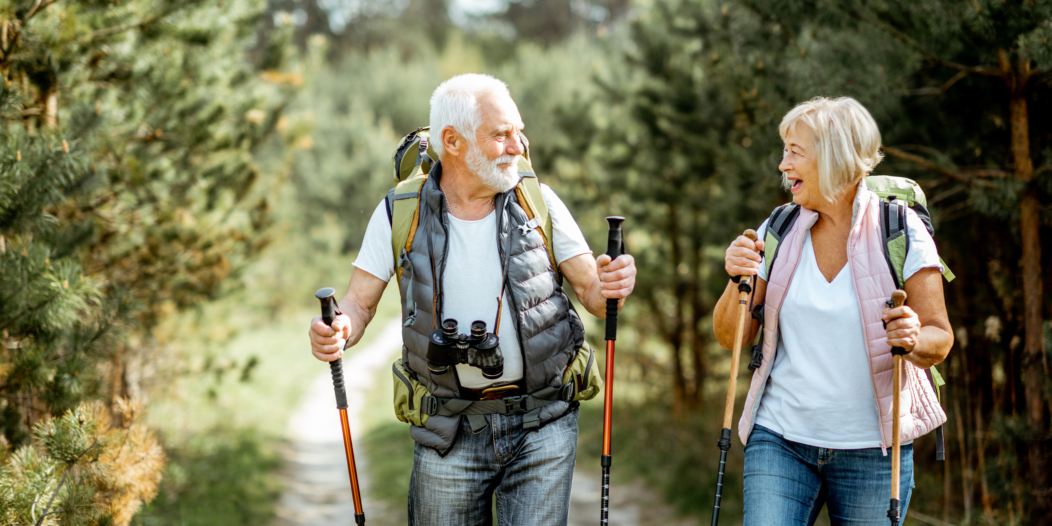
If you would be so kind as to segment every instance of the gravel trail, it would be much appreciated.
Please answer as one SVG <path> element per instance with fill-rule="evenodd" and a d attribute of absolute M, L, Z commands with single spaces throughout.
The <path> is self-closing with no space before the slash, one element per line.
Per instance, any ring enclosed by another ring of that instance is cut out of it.
<path fill-rule="evenodd" d="M 289 420 L 289 443 L 283 451 L 286 463 L 283 479 L 285 489 L 280 499 L 274 526 L 347 526 L 353 524 L 353 503 L 345 461 L 340 425 L 328 368 L 320 371 L 300 405 Z M 348 393 L 348 415 L 355 447 L 355 456 L 367 522 L 371 526 L 394 526 L 391 514 L 369 496 L 368 453 L 361 445 L 362 428 L 360 415 L 368 392 L 387 378 L 387 372 L 401 347 L 401 323 L 397 318 L 385 324 L 372 343 L 344 358 L 345 380 Z M 653 494 L 640 484 L 614 484 L 611 488 L 610 526 L 678 524 Z M 573 481 L 569 526 L 596 526 L 599 522 L 601 483 L 597 459 L 579 458 Z M 596 470 L 582 469 L 579 465 L 589 462 L 596 464 Z"/>

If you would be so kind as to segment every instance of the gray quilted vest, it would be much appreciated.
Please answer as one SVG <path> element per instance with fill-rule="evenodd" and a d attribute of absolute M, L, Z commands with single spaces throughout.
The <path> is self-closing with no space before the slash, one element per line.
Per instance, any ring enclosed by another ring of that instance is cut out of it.
<path fill-rule="evenodd" d="M 531 223 L 512 190 L 496 196 L 500 258 L 507 261 L 505 301 L 510 301 L 516 335 L 522 352 L 525 386 L 529 394 L 546 387 L 560 388 L 564 371 L 584 342 L 584 330 L 580 319 L 572 307 L 557 278 L 542 237 Z M 456 398 L 460 397 L 460 388 L 452 367 L 444 374 L 433 374 L 427 366 L 428 335 L 442 320 L 443 297 L 441 284 L 448 251 L 448 224 L 444 196 L 439 186 L 442 165 L 438 161 L 421 188 L 418 226 L 408 255 L 403 251 L 398 264 L 402 270 L 401 285 L 403 353 L 402 364 L 437 398 Z M 412 425 L 410 434 L 415 441 L 444 455 L 453 447 L 463 416 L 434 416 L 429 417 L 424 427 Z M 560 417 L 570 408 L 569 402 L 559 400 L 539 408 L 540 426 Z"/>

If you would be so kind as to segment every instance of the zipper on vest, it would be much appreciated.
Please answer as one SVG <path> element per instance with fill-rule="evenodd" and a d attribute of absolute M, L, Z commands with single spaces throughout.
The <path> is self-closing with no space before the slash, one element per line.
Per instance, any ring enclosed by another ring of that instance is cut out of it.
<path fill-rule="evenodd" d="M 869 351 L 869 338 L 862 300 L 859 294 L 858 287 L 853 285 L 857 304 L 862 321 L 863 339 L 863 347 L 865 351 L 870 374 L 871 384 L 874 390 L 874 403 L 878 420 L 878 427 L 881 438 L 880 446 L 883 456 L 887 456 L 886 446 L 887 440 L 884 430 L 882 417 L 874 374 L 872 360 Z M 850 255 L 850 247 L 848 247 L 849 253 L 848 265 L 851 265 L 852 261 Z M 852 278 L 855 279 L 856 275 L 856 269 L 852 268 Z M 893 393 L 893 396 L 898 396 L 898 393 Z"/>

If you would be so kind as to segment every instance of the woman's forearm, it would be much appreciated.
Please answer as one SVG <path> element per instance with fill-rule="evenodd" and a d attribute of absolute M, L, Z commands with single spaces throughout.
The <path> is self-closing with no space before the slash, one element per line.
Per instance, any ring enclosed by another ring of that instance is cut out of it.
<path fill-rule="evenodd" d="M 920 330 L 917 344 L 911 352 L 906 355 L 906 359 L 920 368 L 928 368 L 943 362 L 948 355 L 953 343 L 953 336 L 946 329 L 936 326 L 923 326 Z"/>

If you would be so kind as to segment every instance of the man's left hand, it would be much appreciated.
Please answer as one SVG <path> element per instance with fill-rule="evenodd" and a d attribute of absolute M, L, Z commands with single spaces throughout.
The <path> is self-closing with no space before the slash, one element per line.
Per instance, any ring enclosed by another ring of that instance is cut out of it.
<path fill-rule="evenodd" d="M 601 293 L 603 297 L 610 299 L 620 299 L 627 298 L 633 291 L 637 272 L 633 257 L 629 254 L 623 254 L 612 260 L 609 255 L 603 254 L 596 259 L 598 275 L 602 289 Z"/>

